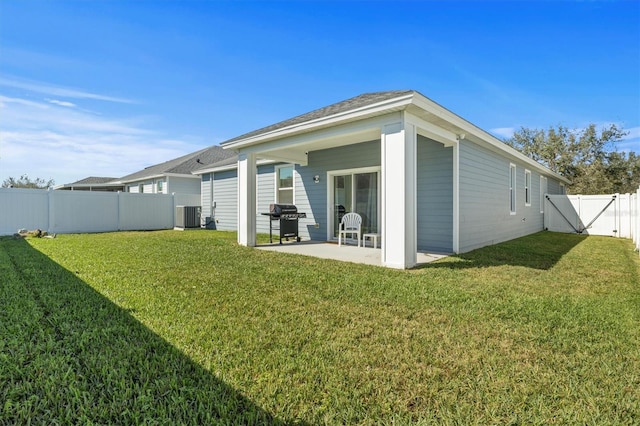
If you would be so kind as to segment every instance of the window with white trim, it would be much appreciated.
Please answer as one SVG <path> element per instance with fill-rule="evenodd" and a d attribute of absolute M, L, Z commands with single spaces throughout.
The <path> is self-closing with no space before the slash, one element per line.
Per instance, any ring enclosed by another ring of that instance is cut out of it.
<path fill-rule="evenodd" d="M 525 169 L 525 206 L 531 206 L 531 173 L 530 171 Z"/>
<path fill-rule="evenodd" d="M 560 183 L 560 193 L 561 195 L 565 195 L 566 193 L 566 188 L 564 183 Z"/>
<path fill-rule="evenodd" d="M 158 180 L 157 183 L 157 193 L 163 193 L 164 180 Z"/>
<path fill-rule="evenodd" d="M 546 192 L 546 188 L 547 182 L 545 177 L 544 176 L 540 176 L 540 213 L 544 213 L 544 209 L 545 199 L 544 199 Z"/>
<path fill-rule="evenodd" d="M 516 214 L 516 164 L 510 164 L 509 185 L 509 194 L 510 212 L 512 215 Z"/>
<path fill-rule="evenodd" d="M 282 166 L 276 167 L 275 173 L 276 177 L 276 202 L 280 204 L 294 204 L 294 169 L 293 165 Z"/>

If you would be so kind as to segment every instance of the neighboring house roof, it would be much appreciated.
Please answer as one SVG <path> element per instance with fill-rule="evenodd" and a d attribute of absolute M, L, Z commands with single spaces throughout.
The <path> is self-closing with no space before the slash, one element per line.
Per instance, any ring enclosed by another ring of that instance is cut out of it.
<path fill-rule="evenodd" d="M 213 170 L 223 169 L 228 168 L 233 168 L 228 166 L 237 167 L 238 155 L 234 152 L 232 157 L 210 164 L 198 170 L 194 171 L 194 173 L 199 174 Z"/>
<path fill-rule="evenodd" d="M 68 189 L 94 189 L 98 190 L 101 188 L 105 190 L 118 190 L 122 188 L 122 184 L 118 182 L 118 179 L 113 177 L 98 177 L 92 176 L 77 181 L 72 183 L 65 184 L 59 185 L 54 187 L 55 190 Z"/>
<path fill-rule="evenodd" d="M 126 183 L 138 181 L 150 178 L 179 174 L 184 175 L 192 175 L 192 172 L 204 166 L 231 158 L 237 159 L 237 153 L 227 150 L 219 146 L 213 146 L 180 157 L 169 161 L 151 166 L 118 179 L 119 182 Z"/>
<path fill-rule="evenodd" d="M 67 185 L 84 185 L 99 184 L 103 184 L 108 183 L 112 181 L 117 181 L 118 178 L 112 177 L 96 177 L 92 176 L 77 181 Z"/>

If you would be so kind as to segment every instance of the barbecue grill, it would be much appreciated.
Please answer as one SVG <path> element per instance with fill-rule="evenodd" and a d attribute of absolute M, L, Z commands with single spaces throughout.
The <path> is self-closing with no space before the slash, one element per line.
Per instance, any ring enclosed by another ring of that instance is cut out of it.
<path fill-rule="evenodd" d="M 279 204 L 270 204 L 269 211 L 268 213 L 262 213 L 262 215 L 269 216 L 269 221 L 270 243 L 273 243 L 273 230 L 279 231 L 280 244 L 282 244 L 282 240 L 284 237 L 287 241 L 291 238 L 295 238 L 297 242 L 301 242 L 298 231 L 298 222 L 300 218 L 306 218 L 306 213 L 300 213 L 295 205 Z"/>

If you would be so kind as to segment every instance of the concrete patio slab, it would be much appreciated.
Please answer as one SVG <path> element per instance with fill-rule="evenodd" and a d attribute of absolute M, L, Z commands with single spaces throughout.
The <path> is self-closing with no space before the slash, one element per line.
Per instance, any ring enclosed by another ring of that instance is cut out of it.
<path fill-rule="evenodd" d="M 381 250 L 369 247 L 358 247 L 355 245 L 344 245 L 340 246 L 336 243 L 313 241 L 303 241 L 301 242 L 284 242 L 281 246 L 279 243 L 267 244 L 263 244 L 256 246 L 257 249 L 296 254 L 327 259 L 378 266 L 383 266 L 381 260 Z M 447 254 L 417 252 L 417 265 L 429 263 L 447 256 Z"/>

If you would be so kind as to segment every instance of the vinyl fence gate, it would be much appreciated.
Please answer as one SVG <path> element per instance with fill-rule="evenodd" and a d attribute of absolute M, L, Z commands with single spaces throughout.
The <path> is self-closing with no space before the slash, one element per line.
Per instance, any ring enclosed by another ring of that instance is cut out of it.
<path fill-rule="evenodd" d="M 544 215 L 544 227 L 548 230 L 558 232 L 608 236 L 624 238 L 633 238 L 632 231 L 635 227 L 635 222 L 632 213 L 633 209 L 632 202 L 635 202 L 637 197 L 629 194 L 585 195 L 547 195 L 545 196 Z"/>

